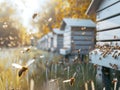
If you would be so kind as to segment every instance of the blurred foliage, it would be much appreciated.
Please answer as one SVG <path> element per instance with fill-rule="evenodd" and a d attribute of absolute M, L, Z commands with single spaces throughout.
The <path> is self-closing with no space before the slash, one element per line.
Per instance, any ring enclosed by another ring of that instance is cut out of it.
<path fill-rule="evenodd" d="M 43 10 L 40 12 L 33 14 L 34 15 L 35 15 L 33 19 L 31 15 L 31 17 L 32 21 L 28 22 L 32 25 L 32 27 L 39 29 L 39 33 L 33 34 L 31 34 L 27 32 L 28 28 L 23 25 L 23 23 L 21 23 L 21 17 L 17 16 L 16 17 L 17 10 L 13 7 L 10 6 L 10 4 L 5 2 L 1 3 L 0 4 L 1 7 L 5 7 L 4 8 L 0 8 L 0 33 L 0 38 L 1 42 L 0 46 L 11 47 L 22 46 L 29 45 L 30 43 L 30 39 L 32 35 L 35 39 L 38 39 L 49 32 L 52 31 L 53 28 L 60 28 L 61 23 L 64 17 L 65 18 L 92 18 L 90 19 L 95 20 L 95 18 L 94 16 L 88 17 L 90 16 L 85 15 L 85 13 L 87 9 L 89 4 L 90 4 L 91 0 L 51 0 L 47 2 L 46 5 L 42 6 Z M 8 39 L 10 38 L 14 40 L 12 40 Z M 36 19 L 38 20 L 35 20 Z M 11 34 L 12 33 L 14 34 Z"/>
<path fill-rule="evenodd" d="M 1 11 L 0 16 L 0 47 L 15 47 L 28 44 L 30 43 L 27 41 L 30 41 L 28 37 L 28 35 L 26 35 L 26 29 L 19 21 L 20 18 L 16 18 L 15 14 L 16 12 L 16 10 L 12 7 L 8 4 L 10 3 L 8 3 L 4 2 L 0 3 L 0 6 L 5 8 L 0 8 L 0 13 Z"/>
<path fill-rule="evenodd" d="M 50 30 L 51 32 L 53 28 L 59 28 L 62 20 L 64 18 L 92 18 L 90 19 L 95 20 L 95 16 L 88 17 L 90 16 L 85 15 L 85 13 L 91 1 L 92 0 L 51 0 L 44 8 L 43 6 L 44 10 L 43 12 L 39 14 L 39 21 L 38 25 L 40 29 L 40 30 L 43 34 L 47 34 Z"/>

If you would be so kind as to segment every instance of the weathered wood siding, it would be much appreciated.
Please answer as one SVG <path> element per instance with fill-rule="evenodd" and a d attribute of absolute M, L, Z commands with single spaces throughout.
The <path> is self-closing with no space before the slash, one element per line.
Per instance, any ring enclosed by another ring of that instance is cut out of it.
<path fill-rule="evenodd" d="M 104 49 L 102 52 L 100 48 L 99 50 L 98 48 L 90 52 L 90 55 L 91 63 L 97 64 L 103 66 L 115 69 L 116 68 L 113 68 L 113 64 L 114 66 L 116 65 L 118 70 L 120 70 L 120 64 L 119 60 L 120 58 L 119 54 L 120 52 L 119 48 L 120 44 L 120 0 L 102 0 L 102 2 L 97 11 L 97 24 L 96 28 L 97 26 L 96 40 L 97 40 L 96 44 L 104 47 L 104 45 L 114 46 L 115 49 L 110 52 L 110 54 L 109 54 L 106 52 L 107 55 L 105 55 L 105 52 L 104 55 L 106 56 L 103 56 L 102 53 L 106 51 L 107 49 Z M 114 55 L 112 55 L 116 52 L 115 51 L 117 52 L 116 55 L 118 56 L 114 57 Z M 111 48 L 107 46 L 106 48 Z"/>
<path fill-rule="evenodd" d="M 98 42 L 107 41 L 105 42 L 114 41 L 112 42 L 116 41 L 119 41 L 120 39 L 120 34 L 119 36 L 120 30 L 120 8 L 119 10 L 120 6 L 120 0 L 103 0 L 99 8 L 98 9 L 97 16 L 97 20 L 98 22 L 96 28 L 97 26 L 97 31 L 98 31 L 96 35 L 97 35 L 96 38 Z"/>
<path fill-rule="evenodd" d="M 116 15 L 120 14 L 120 9 L 117 9 L 120 7 L 120 3 L 116 3 L 110 6 L 108 7 L 110 8 L 107 8 L 101 11 L 97 12 L 97 21 L 103 20 L 111 17 L 115 15 Z M 110 1 L 108 0 L 103 0 L 108 2 Z M 112 0 L 113 2 L 117 0 Z M 112 13 L 111 14 L 111 12 L 112 12 Z"/>
<path fill-rule="evenodd" d="M 57 46 L 58 52 L 62 47 L 63 49 L 63 35 L 58 35 L 57 38 Z"/>
<path fill-rule="evenodd" d="M 48 49 L 51 49 L 53 46 L 53 35 L 52 34 L 48 36 Z"/>
<path fill-rule="evenodd" d="M 50 48 L 53 47 L 53 38 L 54 37 L 50 38 Z"/>
<path fill-rule="evenodd" d="M 54 34 L 53 37 L 53 46 L 56 51 L 59 52 L 60 49 L 63 48 L 63 34 Z"/>
<path fill-rule="evenodd" d="M 97 23 L 97 29 L 98 31 L 111 29 L 120 27 L 120 16 L 117 16 L 113 17 L 109 19 L 104 20 Z"/>
<path fill-rule="evenodd" d="M 63 18 L 63 23 L 61 29 L 64 29 L 64 43 L 63 47 L 61 51 L 61 55 L 63 51 L 64 56 L 65 55 L 68 54 L 72 54 L 73 57 L 75 55 L 73 54 L 77 54 L 77 50 L 80 49 L 81 49 L 81 54 L 88 54 L 89 50 L 90 50 L 94 48 L 95 36 L 95 23 L 88 19 L 79 19 L 65 18 L 64 20 Z"/>
<path fill-rule="evenodd" d="M 69 31 L 65 31 L 64 34 L 64 41 L 63 39 L 64 43 L 63 41 L 63 47 L 66 48 L 70 49 L 71 47 L 71 34 L 70 29 Z"/>
<path fill-rule="evenodd" d="M 85 30 L 81 30 L 81 28 L 79 27 L 73 27 L 71 31 L 72 34 L 71 35 L 72 40 L 74 41 L 73 44 L 74 44 L 73 47 L 75 50 L 81 49 L 81 54 L 88 54 L 90 50 L 94 48 L 95 40 L 95 28 L 86 28 Z"/>
<path fill-rule="evenodd" d="M 102 2 L 98 10 L 99 11 L 111 6 L 112 5 L 120 1 L 120 0 L 102 0 Z"/>
<path fill-rule="evenodd" d="M 53 46 L 56 50 L 57 46 L 57 35 L 55 33 L 53 36 Z"/>
<path fill-rule="evenodd" d="M 101 41 L 114 40 L 120 40 L 120 29 L 113 29 L 111 30 L 104 31 L 100 32 L 97 32 L 97 36 L 96 39 L 97 41 Z"/>

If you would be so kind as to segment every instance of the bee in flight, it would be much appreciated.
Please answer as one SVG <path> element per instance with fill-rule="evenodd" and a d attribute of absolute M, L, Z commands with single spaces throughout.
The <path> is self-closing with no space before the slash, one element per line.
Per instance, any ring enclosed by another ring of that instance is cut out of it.
<path fill-rule="evenodd" d="M 67 80 L 64 80 L 63 83 L 68 83 L 69 81 L 69 83 L 72 87 L 75 81 L 76 71 L 71 78 Z"/>
<path fill-rule="evenodd" d="M 46 56 L 42 55 L 40 57 L 41 59 L 45 57 Z"/>
<path fill-rule="evenodd" d="M 19 78 L 27 69 L 28 71 L 28 66 L 29 66 L 36 60 L 33 59 L 29 61 L 28 61 L 26 65 L 24 66 L 18 65 L 20 64 L 12 63 L 12 66 L 19 69 L 18 74 Z"/>
<path fill-rule="evenodd" d="M 34 13 L 32 17 L 33 19 L 39 14 L 36 13 Z"/>
<path fill-rule="evenodd" d="M 21 52 L 22 53 L 29 52 L 31 49 L 31 47 L 26 47 L 28 48 L 24 48 Z"/>

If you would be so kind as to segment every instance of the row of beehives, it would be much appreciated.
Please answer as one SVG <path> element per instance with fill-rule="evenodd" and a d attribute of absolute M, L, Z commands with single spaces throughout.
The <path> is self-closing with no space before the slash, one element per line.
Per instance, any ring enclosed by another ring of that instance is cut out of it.
<path fill-rule="evenodd" d="M 95 26 L 96 26 L 94 22 L 89 19 L 76 19 L 68 18 L 64 18 L 60 27 L 60 29 L 53 29 L 53 31 L 42 37 L 38 42 L 38 47 L 45 50 L 49 50 L 58 52 L 63 55 L 66 55 L 72 53 L 70 52 L 77 53 L 75 52 L 79 49 L 81 49 L 81 53 L 84 54 L 88 54 L 90 50 L 94 48 L 95 40 Z"/>

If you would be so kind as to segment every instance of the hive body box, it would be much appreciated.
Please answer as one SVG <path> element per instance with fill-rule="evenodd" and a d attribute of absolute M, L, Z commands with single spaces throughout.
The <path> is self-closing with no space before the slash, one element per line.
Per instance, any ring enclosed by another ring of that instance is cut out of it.
<path fill-rule="evenodd" d="M 95 22 L 94 24 L 91 20 L 87 19 L 78 19 L 64 18 L 62 22 L 61 29 L 62 30 L 64 30 L 64 40 L 63 44 L 64 43 L 63 47 L 60 51 L 60 54 L 65 55 L 72 53 L 73 54 L 77 54 L 77 50 L 80 49 L 81 49 L 81 54 L 88 54 L 90 50 L 92 50 L 94 48 L 95 40 Z"/>
<path fill-rule="evenodd" d="M 50 32 L 42 37 L 39 41 L 38 39 L 38 46 L 37 44 L 38 48 L 39 48 L 43 50 L 46 50 L 59 52 L 60 48 L 64 47 L 63 46 L 63 35 L 64 31 L 60 31 L 62 30 L 55 28 L 54 27 L 53 32 Z"/>
<path fill-rule="evenodd" d="M 48 35 L 43 36 L 41 39 L 38 40 L 37 47 L 40 49 L 44 50 L 48 50 Z"/>
<path fill-rule="evenodd" d="M 51 50 L 53 47 L 53 34 L 54 33 L 50 32 L 48 34 L 48 50 Z"/>
<path fill-rule="evenodd" d="M 115 53 L 116 49 L 118 52 L 115 54 L 119 54 L 120 51 L 119 52 L 120 40 L 120 8 L 119 10 L 120 6 L 120 0 L 93 0 L 90 6 L 87 11 L 87 15 L 88 13 L 89 15 L 96 12 L 97 17 L 96 19 L 97 23 L 96 27 L 97 31 L 96 36 L 97 34 L 96 39 L 97 43 L 96 41 L 97 46 L 102 46 L 107 45 L 115 47 L 118 47 L 113 50 L 113 52 L 112 50 L 110 55 L 106 55 L 106 57 L 101 59 L 100 61 L 98 58 L 98 57 L 102 57 L 102 55 L 100 54 L 99 53 L 102 53 L 100 50 L 98 50 L 98 54 L 90 54 L 91 63 L 97 64 L 103 66 L 111 68 L 114 68 L 110 66 L 112 65 L 109 65 L 109 63 L 113 64 L 118 65 L 118 69 L 120 70 L 120 64 L 119 59 L 120 59 L 119 55 L 118 55 L 116 59 L 112 57 L 114 51 Z M 97 51 L 95 50 L 91 52 Z"/>
<path fill-rule="evenodd" d="M 54 50 L 52 51 L 55 51 L 59 53 L 60 51 L 59 52 L 60 48 L 64 47 L 63 46 L 63 37 L 64 31 L 61 30 L 57 28 L 54 28 L 53 31 L 53 45 L 54 49 L 53 47 Z"/>

